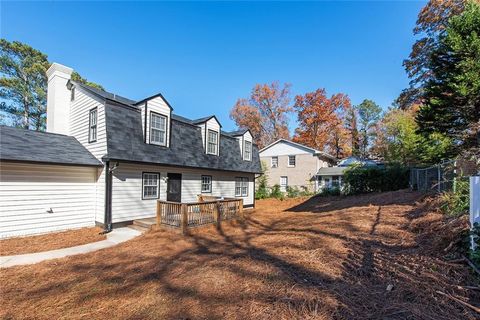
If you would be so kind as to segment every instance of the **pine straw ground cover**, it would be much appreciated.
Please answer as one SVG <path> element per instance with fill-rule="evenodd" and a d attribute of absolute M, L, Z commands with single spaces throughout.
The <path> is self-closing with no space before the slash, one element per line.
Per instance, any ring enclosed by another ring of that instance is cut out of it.
<path fill-rule="evenodd" d="M 257 210 L 250 214 L 243 223 L 225 224 L 220 232 L 213 229 L 198 229 L 187 238 L 172 232 L 156 230 L 117 246 L 92 253 L 33 265 L 0 270 L 1 300 L 0 316 L 6 319 L 36 318 L 43 319 L 324 319 L 478 319 L 479 314 L 438 291 L 474 305 L 480 306 L 480 292 L 464 287 L 478 285 L 479 281 L 464 264 L 444 261 L 444 249 L 452 240 L 450 226 L 460 227 L 466 220 L 448 223 L 415 193 L 400 191 L 366 196 L 257 201 Z"/>
<path fill-rule="evenodd" d="M 96 227 L 89 228 L 84 228 L 60 232 L 51 233 L 35 236 L 20 237 L 0 240 L 0 256 L 15 255 L 39 252 L 60 249 L 105 240 L 107 236 L 100 234 L 103 229 Z"/>

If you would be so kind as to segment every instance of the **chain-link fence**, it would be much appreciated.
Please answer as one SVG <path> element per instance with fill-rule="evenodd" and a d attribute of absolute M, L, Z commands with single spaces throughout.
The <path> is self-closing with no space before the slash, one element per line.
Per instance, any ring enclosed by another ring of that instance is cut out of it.
<path fill-rule="evenodd" d="M 434 166 L 423 168 L 410 168 L 410 189 L 426 192 L 441 192 L 453 190 L 455 188 L 457 180 L 468 176 L 476 174 L 478 169 L 476 163 L 471 161 L 448 160 Z"/>

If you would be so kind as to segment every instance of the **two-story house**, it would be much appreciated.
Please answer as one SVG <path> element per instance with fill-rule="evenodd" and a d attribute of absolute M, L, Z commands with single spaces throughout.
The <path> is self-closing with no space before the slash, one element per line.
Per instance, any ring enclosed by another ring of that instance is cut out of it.
<path fill-rule="evenodd" d="M 337 159 L 329 154 L 314 149 L 285 139 L 279 139 L 259 151 L 260 160 L 264 163 L 267 169 L 266 173 L 269 188 L 275 185 L 280 185 L 281 191 L 286 191 L 288 186 L 315 192 L 319 190 L 319 185 L 317 175 L 319 168 L 330 167 L 336 164 Z"/>
<path fill-rule="evenodd" d="M 179 202 L 195 202 L 198 195 L 205 194 L 221 197 L 235 197 L 243 199 L 244 207 L 254 207 L 254 178 L 261 170 L 258 150 L 249 131 L 224 132 L 218 119 L 214 116 L 193 120 L 176 115 L 167 100 L 160 94 L 136 101 L 87 86 L 71 80 L 72 69 L 54 62 L 47 72 L 48 80 L 47 107 L 47 133 L 6 127 L 0 127 L 0 207 L 2 211 L 0 219 L 0 237 L 34 234 L 103 224 L 108 232 L 114 224 L 126 224 L 133 220 L 155 216 L 156 199 Z"/>

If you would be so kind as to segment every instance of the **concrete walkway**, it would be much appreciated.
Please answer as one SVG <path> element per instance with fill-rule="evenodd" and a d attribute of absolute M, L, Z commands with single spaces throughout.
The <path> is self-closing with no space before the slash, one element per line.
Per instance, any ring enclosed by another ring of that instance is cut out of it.
<path fill-rule="evenodd" d="M 0 256 L 0 268 L 5 268 L 20 265 L 34 264 L 43 261 L 53 259 L 61 258 L 73 255 L 86 253 L 110 247 L 129 240 L 139 236 L 142 232 L 124 226 L 123 228 L 113 229 L 113 231 L 107 234 L 107 239 L 100 241 L 83 245 L 60 249 L 49 251 L 28 254 L 7 256 Z"/>

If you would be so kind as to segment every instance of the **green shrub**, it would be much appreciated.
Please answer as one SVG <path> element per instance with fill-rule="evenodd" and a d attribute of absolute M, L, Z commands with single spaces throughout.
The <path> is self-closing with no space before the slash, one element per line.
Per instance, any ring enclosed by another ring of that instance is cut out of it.
<path fill-rule="evenodd" d="M 310 196 L 314 195 L 314 192 L 310 191 L 306 188 L 302 188 L 304 189 L 300 191 L 299 196 L 303 197 Z"/>
<path fill-rule="evenodd" d="M 257 182 L 258 180 L 258 188 L 255 194 L 255 198 L 258 199 L 264 199 L 269 197 L 269 194 L 267 185 L 268 177 L 268 172 L 267 165 L 264 160 L 261 163 L 262 175 L 259 176 Z"/>
<path fill-rule="evenodd" d="M 300 195 L 300 191 L 297 186 L 293 187 L 287 186 L 286 190 L 287 196 L 287 197 L 292 198 L 298 197 Z"/>
<path fill-rule="evenodd" d="M 326 188 L 322 189 L 322 191 L 317 195 L 324 196 L 337 196 L 341 194 L 341 190 L 337 187 L 332 187 L 334 188 Z"/>
<path fill-rule="evenodd" d="M 392 191 L 407 188 L 409 183 L 409 169 L 399 165 L 395 164 L 384 167 L 375 167 L 377 166 L 366 167 L 352 166 L 346 170 L 343 177 L 344 189 L 344 194 L 358 194 L 372 192 L 377 192 Z"/>
<path fill-rule="evenodd" d="M 467 214 L 469 210 L 469 180 L 461 177 L 455 182 L 455 191 L 450 191 L 443 193 L 441 197 L 442 201 L 440 208 L 442 212 L 448 215 L 455 216 L 459 216 L 463 214 Z"/>
<path fill-rule="evenodd" d="M 270 193 L 270 197 L 283 200 L 284 199 L 284 195 L 282 191 L 281 193 L 280 186 L 281 185 L 275 184 L 271 189 Z"/>

